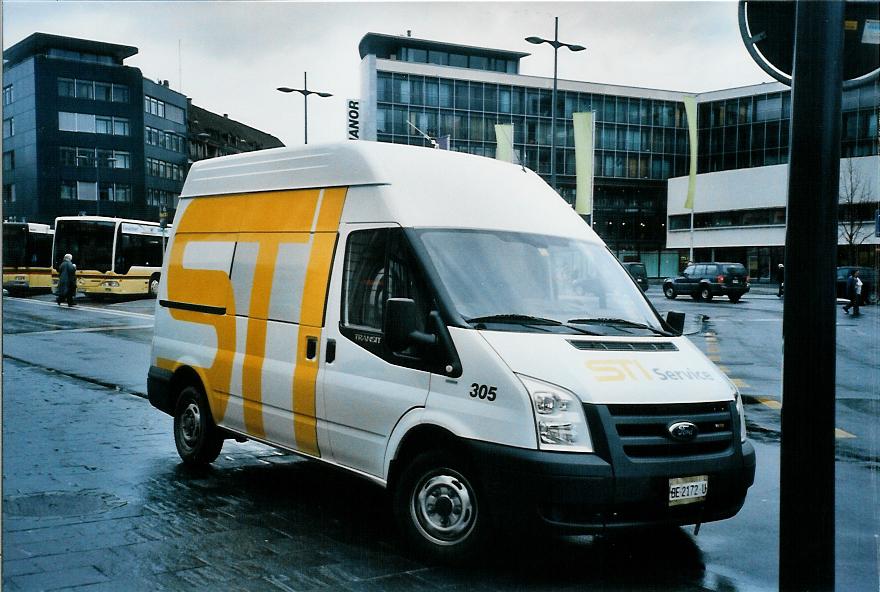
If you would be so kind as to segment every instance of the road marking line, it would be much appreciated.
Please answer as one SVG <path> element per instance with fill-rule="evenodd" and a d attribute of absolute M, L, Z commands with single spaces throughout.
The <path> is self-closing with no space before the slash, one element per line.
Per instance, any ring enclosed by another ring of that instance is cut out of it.
<path fill-rule="evenodd" d="M 708 344 L 707 345 L 707 352 L 713 354 L 718 354 L 720 350 L 719 349 L 717 345 L 718 344 L 710 343 Z"/>
<path fill-rule="evenodd" d="M 718 355 L 707 355 L 708 359 L 713 362 L 720 362 L 720 356 Z"/>
<path fill-rule="evenodd" d="M 846 431 L 836 427 L 835 432 L 835 439 L 849 439 L 856 438 L 856 436 Z"/>
<path fill-rule="evenodd" d="M 755 398 L 762 404 L 772 409 L 779 410 L 782 408 L 782 404 L 778 400 L 762 397 Z"/>
<path fill-rule="evenodd" d="M 70 333 L 98 332 L 105 331 L 136 329 L 141 329 L 154 328 L 153 324 L 147 325 L 110 326 L 83 328 L 69 329 L 64 329 L 37 331 L 23 332 L 8 334 L 6 338 L 17 335 L 40 335 L 47 334 Z"/>
<path fill-rule="evenodd" d="M 99 313 L 122 316 L 153 319 L 154 315 L 150 314 L 124 311 L 105 309 L 80 305 L 76 305 L 75 308 Z M 55 303 L 37 300 L 22 298 L 8 297 L 9 300 L 25 303 L 34 304 L 47 307 L 52 307 L 63 308 Z"/>
<path fill-rule="evenodd" d="M 750 386 L 747 382 L 742 379 L 736 378 L 731 378 L 731 382 L 740 389 L 750 388 Z"/>
<path fill-rule="evenodd" d="M 724 373 L 729 375 L 731 371 L 730 370 L 727 366 L 721 365 L 717 365 L 718 369 L 722 371 Z"/>

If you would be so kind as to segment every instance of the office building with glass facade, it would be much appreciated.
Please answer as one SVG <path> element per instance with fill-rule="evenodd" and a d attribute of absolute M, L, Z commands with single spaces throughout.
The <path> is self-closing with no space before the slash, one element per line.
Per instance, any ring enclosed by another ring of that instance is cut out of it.
<path fill-rule="evenodd" d="M 360 139 L 427 146 L 432 139 L 451 149 L 494 158 L 496 143 L 494 125 L 500 123 L 514 125 L 514 149 L 521 162 L 550 181 L 552 78 L 519 75 L 519 61 L 530 54 L 373 33 L 367 33 L 360 42 L 361 72 Z M 673 207 L 672 180 L 688 174 L 690 146 L 683 98 L 691 93 L 559 80 L 557 93 L 556 152 L 557 191 L 570 203 L 574 202 L 576 186 L 572 113 L 595 111 L 594 200 L 592 225 L 621 260 L 643 260 L 651 276 L 674 275 L 688 256 L 687 246 L 681 246 L 680 212 Z M 776 83 L 695 95 L 698 103 L 698 172 L 736 171 L 747 177 L 787 161 L 790 95 L 786 87 Z M 845 92 L 843 156 L 876 155 L 876 87 Z M 757 191 L 760 213 L 747 213 L 749 221 L 764 215 L 772 227 L 785 217 L 775 200 L 766 199 L 766 191 Z M 747 263 L 754 254 L 743 249 L 729 253 L 732 260 Z M 697 210 L 712 202 L 709 196 L 698 201 Z M 740 242 L 737 247 L 767 247 L 771 244 L 746 245 Z M 709 257 L 712 251 L 697 251 Z"/>
<path fill-rule="evenodd" d="M 514 149 L 521 162 L 550 181 L 552 79 L 519 75 L 519 60 L 529 54 L 369 33 L 361 40 L 361 139 L 429 146 L 429 138 L 448 139 L 449 149 L 491 157 L 495 156 L 495 124 L 514 124 Z M 570 203 L 574 202 L 576 185 L 572 112 L 596 111 L 594 227 L 620 259 L 644 261 L 654 276 L 672 273 L 678 266 L 678 253 L 666 250 L 666 179 L 685 173 L 688 160 L 687 124 L 682 100 L 684 93 L 562 80 L 558 80 L 556 142 L 557 191 Z"/>
<path fill-rule="evenodd" d="M 688 177 L 671 178 L 669 184 L 667 246 L 688 254 L 693 243 L 694 260 L 725 260 L 745 263 L 754 279 L 772 281 L 777 265 L 784 262 L 789 144 L 790 90 L 782 84 L 772 83 L 699 94 L 698 170 L 692 232 L 690 210 L 684 208 Z M 880 157 L 878 153 L 878 85 L 869 85 L 844 91 L 842 99 L 842 137 L 841 150 L 838 259 L 840 265 L 877 266 L 879 241 L 874 235 L 874 213 L 880 205 Z"/>

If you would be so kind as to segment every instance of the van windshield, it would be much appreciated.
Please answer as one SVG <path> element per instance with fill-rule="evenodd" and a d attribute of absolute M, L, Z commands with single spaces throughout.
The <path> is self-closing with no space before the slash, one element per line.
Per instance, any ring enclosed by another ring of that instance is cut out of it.
<path fill-rule="evenodd" d="M 566 238 L 524 233 L 476 230 L 425 229 L 416 233 L 458 313 L 474 327 L 498 330 L 580 333 L 599 335 L 646 335 L 663 333 L 659 319 L 626 272 L 604 245 Z"/>

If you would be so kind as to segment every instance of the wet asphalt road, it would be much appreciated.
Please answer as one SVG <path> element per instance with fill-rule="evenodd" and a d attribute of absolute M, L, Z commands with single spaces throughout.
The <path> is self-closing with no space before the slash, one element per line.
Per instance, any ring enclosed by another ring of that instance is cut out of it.
<path fill-rule="evenodd" d="M 658 309 L 686 311 L 691 339 L 721 365 L 749 397 L 748 424 L 758 455 L 758 473 L 744 508 L 734 519 L 704 525 L 696 538 L 688 528 L 654 537 L 540 539 L 526 536 L 494 543 L 467 569 L 427 565 L 403 548 L 394 529 L 385 491 L 353 476 L 258 444 L 227 442 L 217 464 L 202 473 L 186 470 L 179 462 L 171 434 L 171 418 L 153 409 L 144 398 L 153 301 L 145 300 L 109 304 L 84 302 L 72 310 L 59 308 L 46 297 L 3 299 L 3 590 L 155 590 L 713 590 L 722 591 L 773 590 L 777 588 L 779 411 L 781 347 L 781 303 L 771 296 L 749 295 L 739 304 L 664 300 L 655 287 L 649 294 Z M 879 590 L 880 472 L 877 417 L 880 398 L 880 310 L 870 307 L 861 319 L 842 318 L 839 327 L 837 550 L 837 590 Z"/>

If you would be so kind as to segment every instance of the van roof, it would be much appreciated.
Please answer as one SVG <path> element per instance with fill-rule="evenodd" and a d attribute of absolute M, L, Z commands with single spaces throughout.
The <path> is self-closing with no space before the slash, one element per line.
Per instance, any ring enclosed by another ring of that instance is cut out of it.
<path fill-rule="evenodd" d="M 388 184 L 399 180 L 408 171 L 429 167 L 458 168 L 473 160 L 473 156 L 463 153 L 411 146 L 367 141 L 350 141 L 342 143 L 320 144 L 255 151 L 198 161 L 193 164 L 188 174 L 180 198 L 257 192 L 264 191 Z M 492 161 L 502 166 L 514 166 L 500 161 Z M 480 157 L 482 165 L 490 160 Z"/>
<path fill-rule="evenodd" d="M 181 199 L 276 191 L 337 187 L 375 186 L 383 194 L 384 212 L 403 226 L 417 227 L 434 226 L 492 228 L 576 237 L 599 242 L 598 238 L 569 205 L 534 172 L 519 165 L 485 157 L 438 149 L 367 141 L 346 141 L 341 143 L 263 150 L 195 162 L 186 178 Z"/>

